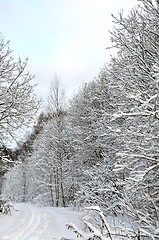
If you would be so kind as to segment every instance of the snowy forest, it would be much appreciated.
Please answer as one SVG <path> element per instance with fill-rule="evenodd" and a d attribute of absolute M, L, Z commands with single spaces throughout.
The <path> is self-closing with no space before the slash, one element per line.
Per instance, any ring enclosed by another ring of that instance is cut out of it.
<path fill-rule="evenodd" d="M 130 216 L 133 221 L 134 226 L 140 227 L 141 234 L 149 236 L 154 239 L 159 239 L 159 1 L 141 0 L 138 5 L 125 16 L 122 11 L 117 16 L 111 15 L 115 26 L 110 32 L 110 37 L 112 44 L 108 49 L 116 49 L 116 53 L 101 69 L 100 73 L 91 82 L 84 84 L 68 102 L 65 101 L 63 89 L 56 75 L 50 86 L 50 92 L 46 109 L 39 113 L 39 102 L 33 92 L 34 87 L 31 83 L 32 77 L 26 70 L 27 62 L 15 61 L 8 44 L 1 35 L 0 44 L 0 138 L 1 144 L 0 155 L 0 163 L 1 195 L 5 198 L 12 197 L 17 202 L 23 202 L 36 204 L 43 206 L 65 207 L 69 206 L 80 209 L 93 206 L 99 206 L 106 216 L 120 216 L 124 214 Z M 7 147 L 8 140 L 18 139 L 21 128 L 26 129 L 29 125 L 33 126 L 32 130 L 23 141 L 19 142 L 15 150 Z M 36 125 L 32 125 L 37 114 L 39 114 Z"/>

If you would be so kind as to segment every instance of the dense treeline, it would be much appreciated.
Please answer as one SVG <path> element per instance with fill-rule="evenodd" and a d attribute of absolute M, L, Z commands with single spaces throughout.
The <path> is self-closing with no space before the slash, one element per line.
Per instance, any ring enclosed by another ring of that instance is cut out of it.
<path fill-rule="evenodd" d="M 70 101 L 69 107 L 65 107 L 60 86 L 55 82 L 51 87 L 49 111 L 42 117 L 46 119 L 41 130 L 32 141 L 31 150 L 23 160 L 12 168 L 6 175 L 3 187 L 3 195 L 13 194 L 17 201 L 28 201 L 45 205 L 60 206 L 77 205 L 75 206 L 98 205 L 107 213 L 114 213 L 125 212 L 135 219 L 145 232 L 154 236 L 158 235 L 159 217 L 159 21 L 158 5 L 148 0 L 142 0 L 140 6 L 133 8 L 125 18 L 121 12 L 117 17 L 113 17 L 115 26 L 111 33 L 112 46 L 118 49 L 117 56 L 111 58 L 109 64 L 102 68 L 98 77 L 88 84 L 84 85 Z"/>

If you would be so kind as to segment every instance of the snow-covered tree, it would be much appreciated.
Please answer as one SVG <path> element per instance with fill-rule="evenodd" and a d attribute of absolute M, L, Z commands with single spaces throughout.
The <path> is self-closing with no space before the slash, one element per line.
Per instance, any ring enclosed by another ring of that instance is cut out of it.
<path fill-rule="evenodd" d="M 63 202 L 60 181 L 61 181 L 60 176 L 60 167 L 59 155 L 58 128 L 56 120 L 52 115 L 52 118 L 45 124 L 42 132 L 35 141 L 33 145 L 33 151 L 31 155 L 27 159 L 27 165 L 30 176 L 27 180 L 27 189 L 28 187 L 27 199 L 31 199 L 29 201 L 46 205 L 59 206 L 63 206 Z M 72 202 L 73 188 L 72 174 L 73 169 L 72 164 L 69 158 L 70 154 L 70 147 L 67 134 L 67 129 L 65 121 L 63 121 L 63 126 L 61 130 L 61 146 L 63 165 L 62 163 L 63 171 L 63 189 L 65 193 L 65 203 L 67 206 L 71 200 Z"/>
<path fill-rule="evenodd" d="M 115 82 L 115 86 L 120 95 L 121 100 L 117 109 L 112 116 L 112 125 L 116 120 L 116 123 L 124 119 L 124 121 L 120 128 L 121 134 L 116 141 L 122 141 L 122 149 L 117 154 L 117 161 L 116 170 L 120 171 L 124 175 L 125 185 L 123 193 L 124 205 L 128 212 L 133 215 L 142 226 L 144 230 L 156 236 L 158 227 L 158 190 L 158 159 L 159 153 L 158 149 L 159 115 L 159 104 L 158 65 L 159 59 L 158 50 L 158 21 L 159 13 L 152 1 L 144 0 L 138 8 L 132 10 L 129 15 L 125 18 L 121 12 L 118 17 L 113 17 L 117 27 L 112 33 L 112 38 L 113 43 L 118 49 L 118 56 L 112 59 L 108 69 L 110 73 L 110 78 Z"/>
<path fill-rule="evenodd" d="M 50 94 L 50 100 L 49 109 L 52 113 L 54 116 L 54 120 L 56 124 L 56 143 L 57 145 L 56 154 L 59 164 L 59 168 L 58 172 L 59 176 L 59 181 L 61 192 L 61 194 L 63 206 L 64 207 L 66 206 L 65 202 L 65 198 L 63 184 L 63 161 L 64 161 L 63 157 L 62 135 L 63 121 L 65 113 L 64 110 L 63 106 L 64 102 L 64 93 L 62 89 L 60 89 L 60 82 L 56 75 L 54 79 L 55 80 L 51 83 Z"/>
<path fill-rule="evenodd" d="M 120 130 L 116 124 L 112 125 L 111 121 L 111 117 L 117 108 L 112 101 L 111 92 L 108 76 L 107 69 L 104 67 L 97 78 L 93 81 L 86 85 L 79 91 L 78 95 L 74 96 L 70 109 L 70 119 L 72 126 L 72 134 L 73 138 L 72 145 L 74 149 L 74 164 L 76 163 L 77 168 L 76 172 L 77 190 L 75 194 L 76 198 L 75 199 L 76 204 L 81 205 L 90 204 L 88 205 L 96 204 L 110 211 L 118 201 L 118 198 L 114 194 L 115 190 L 117 194 L 116 182 L 117 178 L 116 174 L 112 172 L 113 166 L 115 163 L 115 155 L 119 147 L 119 142 L 116 141 L 117 136 L 120 134 Z"/>
<path fill-rule="evenodd" d="M 20 133 L 17 131 L 23 127 L 28 127 L 34 119 L 34 116 L 38 108 L 39 104 L 36 97 L 33 92 L 35 86 L 30 83 L 33 77 L 30 73 L 26 71 L 27 61 L 22 62 L 20 58 L 17 62 L 13 56 L 12 52 L 9 47 L 9 42 L 6 42 L 0 34 L 0 143 L 2 144 L 12 140 L 14 138 Z"/>
<path fill-rule="evenodd" d="M 34 93 L 34 86 L 31 82 L 34 77 L 26 70 L 27 66 L 27 58 L 23 63 L 20 58 L 17 60 L 14 58 L 13 53 L 9 46 L 9 42 L 6 41 L 0 33 L 0 157 L 0 177 L 3 177 L 3 175 L 13 164 L 15 159 L 14 158 L 15 154 L 10 151 L 4 151 L 8 145 L 13 141 L 17 141 L 20 136 L 21 138 L 21 133 L 27 129 L 35 120 L 35 115 L 39 107 L 39 102 L 36 97 Z"/>
<path fill-rule="evenodd" d="M 14 166 L 15 167 L 10 168 L 10 170 L 6 172 L 3 178 L 2 192 L 2 196 L 4 199 L 8 199 L 10 197 L 18 202 L 23 202 L 25 198 L 25 193 L 26 189 L 25 188 L 26 178 L 24 178 L 24 173 L 26 174 L 26 168 L 24 172 L 24 170 L 25 165 L 21 163 L 18 164 Z"/>

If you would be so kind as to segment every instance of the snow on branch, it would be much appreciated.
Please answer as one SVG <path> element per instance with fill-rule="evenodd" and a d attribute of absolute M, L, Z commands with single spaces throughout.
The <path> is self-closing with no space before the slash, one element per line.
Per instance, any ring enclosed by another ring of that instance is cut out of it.
<path fill-rule="evenodd" d="M 70 223 L 71 224 L 66 224 L 67 228 L 73 230 L 77 237 L 84 238 L 82 239 L 89 240 L 96 240 L 94 239 L 102 240 L 106 240 L 110 239 L 113 240 L 113 238 L 118 239 L 119 237 L 122 239 L 138 239 L 145 238 L 151 236 L 145 231 L 144 233 L 143 229 L 139 228 L 135 229 L 129 229 L 129 227 L 124 228 L 126 229 L 121 228 L 121 226 L 117 226 L 118 230 L 117 232 L 115 231 L 114 233 L 112 225 L 110 229 L 110 227 L 103 213 L 99 207 L 97 206 L 90 206 L 92 207 L 88 207 L 84 208 L 90 212 L 82 219 L 84 224 L 89 232 L 83 232 L 78 229 L 74 224 Z"/>
<path fill-rule="evenodd" d="M 103 240 L 109 239 L 113 240 L 111 235 L 111 231 L 109 225 L 106 220 L 103 213 L 98 206 L 90 206 L 92 207 L 87 207 L 84 209 L 89 211 L 88 215 L 83 218 L 83 222 L 88 230 L 90 234 L 84 234 L 80 231 L 78 229 L 74 224 L 70 223 L 71 224 L 66 224 L 67 228 L 73 230 L 77 237 L 81 237 L 88 240 L 98 239 Z M 91 215 L 92 211 L 98 214 L 98 219 L 94 216 Z"/>

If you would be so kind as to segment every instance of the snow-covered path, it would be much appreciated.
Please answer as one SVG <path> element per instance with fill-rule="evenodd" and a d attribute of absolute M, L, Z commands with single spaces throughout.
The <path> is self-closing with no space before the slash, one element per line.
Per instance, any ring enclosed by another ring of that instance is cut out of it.
<path fill-rule="evenodd" d="M 17 204 L 12 212 L 12 216 L 8 215 L 0 215 L 0 240 L 46 240 L 61 239 L 62 237 L 71 238 L 75 239 L 75 235 L 66 229 L 66 223 L 74 222 L 78 226 L 80 226 L 80 220 L 81 214 L 77 212 L 73 212 L 68 209 L 61 208 L 37 207 L 32 205 L 26 204 Z"/>

